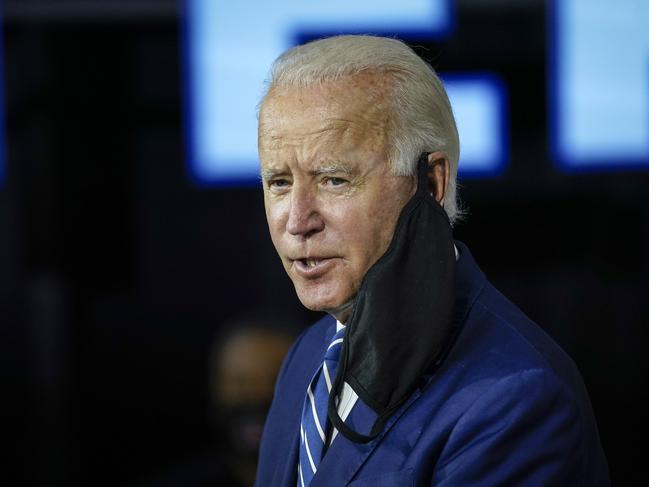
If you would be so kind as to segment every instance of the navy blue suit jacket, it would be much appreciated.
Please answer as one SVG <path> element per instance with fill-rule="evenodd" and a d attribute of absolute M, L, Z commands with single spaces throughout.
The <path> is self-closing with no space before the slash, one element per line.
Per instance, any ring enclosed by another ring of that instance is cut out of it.
<path fill-rule="evenodd" d="M 587 392 L 575 365 L 556 343 L 490 284 L 475 263 L 466 246 L 457 242 L 460 253 L 456 273 L 456 309 L 462 310 L 462 328 L 443 363 L 389 420 L 382 434 L 368 444 L 355 444 L 339 434 L 325 455 L 310 487 L 381 486 L 601 486 L 609 485 L 608 467 L 602 449 Z M 327 316 L 305 331 L 288 354 L 281 370 L 262 439 L 256 487 L 296 487 L 296 482 L 300 419 L 307 385 L 323 360 L 325 349 L 335 331 L 335 320 Z M 375 416 L 359 399 L 346 422 L 359 431 L 368 431 Z"/>

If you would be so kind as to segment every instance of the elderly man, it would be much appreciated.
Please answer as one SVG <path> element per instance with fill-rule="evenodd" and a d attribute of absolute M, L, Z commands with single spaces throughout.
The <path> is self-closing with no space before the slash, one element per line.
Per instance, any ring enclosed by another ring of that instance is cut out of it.
<path fill-rule="evenodd" d="M 544 332 L 488 283 L 465 245 L 452 239 L 452 224 L 459 216 L 455 187 L 459 150 L 457 130 L 445 90 L 432 69 L 404 44 L 394 39 L 366 36 L 337 36 L 289 49 L 273 65 L 269 89 L 259 108 L 259 149 L 267 219 L 272 241 L 303 305 L 329 314 L 302 334 L 284 360 L 263 434 L 256 485 L 260 487 L 321 486 L 608 485 L 608 473 L 587 393 L 575 365 Z"/>

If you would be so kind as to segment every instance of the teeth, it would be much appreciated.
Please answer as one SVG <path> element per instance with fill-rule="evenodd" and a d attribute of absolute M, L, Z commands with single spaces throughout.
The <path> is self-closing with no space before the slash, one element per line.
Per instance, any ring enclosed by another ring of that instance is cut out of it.
<path fill-rule="evenodd" d="M 317 263 L 317 260 L 313 259 L 307 259 L 306 262 L 308 267 L 315 267 Z"/>

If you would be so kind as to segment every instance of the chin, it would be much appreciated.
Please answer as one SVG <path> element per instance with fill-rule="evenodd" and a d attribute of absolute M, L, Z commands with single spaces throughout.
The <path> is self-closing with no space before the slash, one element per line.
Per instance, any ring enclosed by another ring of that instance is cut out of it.
<path fill-rule="evenodd" d="M 303 296 L 298 293 L 298 297 L 303 305 L 308 309 L 312 311 L 319 311 L 328 312 L 337 309 L 343 305 L 344 303 L 334 300 L 325 300 L 321 299 L 313 298 L 309 296 Z"/>
<path fill-rule="evenodd" d="M 333 316 L 342 322 L 350 312 L 354 301 L 354 295 L 350 293 L 337 292 L 327 293 L 323 293 L 322 290 L 306 289 L 299 289 L 296 285 L 296 290 L 298 297 L 303 305 L 308 309 L 312 311 L 325 312 Z"/>

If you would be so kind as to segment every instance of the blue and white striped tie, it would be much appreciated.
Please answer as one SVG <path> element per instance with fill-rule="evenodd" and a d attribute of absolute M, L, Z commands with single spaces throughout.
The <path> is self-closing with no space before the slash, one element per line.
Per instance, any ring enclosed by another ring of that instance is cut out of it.
<path fill-rule="evenodd" d="M 345 329 L 341 328 L 335 335 L 326 352 L 323 364 L 314 376 L 308 387 L 302 414 L 301 429 L 301 438 L 298 469 L 298 487 L 307 487 L 315 474 L 326 449 L 329 422 L 327 416 L 327 410 L 329 395 L 336 372 L 343 341 L 343 337 Z"/>

